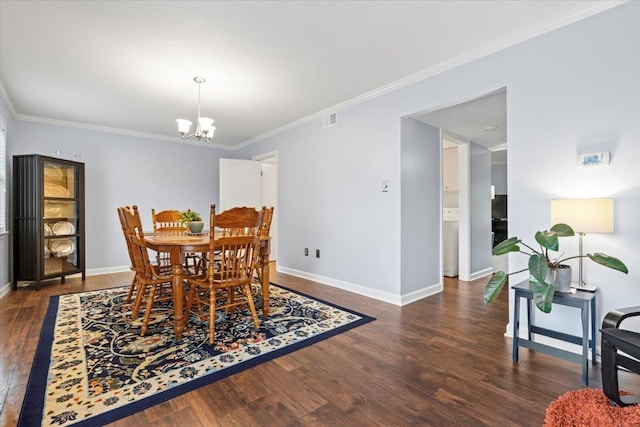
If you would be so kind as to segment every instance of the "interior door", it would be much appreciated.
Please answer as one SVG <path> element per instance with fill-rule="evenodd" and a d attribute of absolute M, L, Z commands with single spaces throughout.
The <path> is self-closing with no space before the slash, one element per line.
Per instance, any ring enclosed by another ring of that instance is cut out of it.
<path fill-rule="evenodd" d="M 249 160 L 227 159 L 220 158 L 219 196 L 219 209 L 217 206 L 216 211 L 219 212 L 235 207 L 245 206 L 260 209 L 262 205 L 261 202 L 261 166 L 260 162 Z"/>
<path fill-rule="evenodd" d="M 220 207 L 215 210 L 219 212 L 238 206 L 248 206 L 259 209 L 263 206 L 275 208 L 270 230 L 271 240 L 271 249 L 270 260 L 275 261 L 277 256 L 278 213 L 277 204 L 277 166 L 274 159 L 265 159 L 261 161 L 228 159 L 220 159 L 220 186 L 219 191 Z"/>

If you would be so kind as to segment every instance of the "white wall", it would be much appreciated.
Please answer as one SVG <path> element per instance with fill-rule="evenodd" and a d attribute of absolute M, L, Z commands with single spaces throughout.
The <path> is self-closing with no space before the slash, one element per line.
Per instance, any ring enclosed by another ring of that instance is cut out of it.
<path fill-rule="evenodd" d="M 11 280 L 10 255 L 11 242 L 12 242 L 10 234 L 0 235 L 0 296 L 9 289 L 6 287 Z M 3 100 L 0 97 L 0 113 L 5 120 L 7 131 L 7 145 L 9 145 L 10 141 L 13 137 L 13 120 Z M 5 159 L 0 159 L 0 161 L 6 162 L 7 172 L 7 198 L 11 192 L 10 184 L 11 182 L 10 171 L 10 165 L 9 156 Z M 6 219 L 7 223 L 7 229 L 11 229 L 11 216 L 8 211 Z M 9 198 L 7 201 L 7 209 L 9 210 L 11 206 Z"/>
<path fill-rule="evenodd" d="M 634 271 L 633 260 L 640 258 L 640 228 L 633 214 L 640 209 L 640 177 L 635 170 L 636 159 L 640 158 L 640 83 L 640 48 L 640 2 L 631 2 L 468 64 L 424 80 L 339 112 L 338 126 L 323 131 L 320 119 L 302 125 L 242 150 L 246 157 L 277 150 L 279 154 L 280 265 L 304 274 L 324 278 L 325 282 L 368 292 L 371 297 L 400 297 L 400 216 L 399 179 L 401 172 L 400 122 L 402 117 L 467 100 L 503 87 L 507 87 L 510 234 L 529 238 L 536 230 L 549 227 L 549 200 L 560 197 L 609 196 L 616 198 L 616 232 L 610 235 L 588 236 L 587 248 L 617 255 L 632 265 L 629 276 L 590 264 L 585 272 L 589 281 L 602 285 L 599 320 L 605 312 L 615 307 L 640 304 L 640 270 Z M 612 152 L 611 166 L 597 170 L 578 169 L 575 165 L 577 152 L 594 151 L 599 146 Z M 572 314 L 558 310 L 547 319 L 562 325 L 577 326 Z M 321 260 L 304 257 L 302 248 L 317 246 L 324 250 Z M 510 261 L 512 272 L 527 265 L 525 257 L 513 255 Z M 380 193 L 380 181 L 390 179 L 392 192 Z M 527 278 L 521 274 L 515 281 Z"/>
<path fill-rule="evenodd" d="M 117 206 L 138 204 L 145 228 L 151 229 L 151 208 L 162 209 L 192 209 L 200 212 L 207 223 L 210 203 L 218 203 L 218 157 L 235 157 L 235 152 L 192 145 L 57 126 L 14 120 L 8 150 L 9 157 L 16 154 L 34 154 L 51 155 L 56 150 L 62 151 L 60 157 L 73 160 L 73 155 L 79 154 L 85 164 L 86 244 L 86 267 L 89 274 L 118 269 L 128 269 L 129 261 L 116 211 Z"/>
<path fill-rule="evenodd" d="M 585 239 L 585 251 L 602 252 L 621 258 L 631 268 L 628 276 L 586 261 L 585 281 L 601 287 L 598 321 L 613 308 L 640 304 L 640 272 L 636 260 L 640 259 L 640 224 L 635 217 L 640 207 L 640 175 L 637 170 L 637 161 L 640 157 L 640 13 L 640 2 L 632 2 L 525 44 L 521 49 L 514 49 L 511 56 L 519 69 L 508 90 L 509 146 L 508 154 L 509 174 L 509 230 L 512 235 L 532 240 L 534 231 L 550 227 L 550 199 L 584 197 L 612 197 L 615 201 L 615 230 L 614 234 L 588 235 Z M 576 154 L 600 150 L 612 152 L 611 166 L 595 169 L 580 168 L 576 164 Z M 573 333 L 579 331 L 577 310 L 560 308 L 550 316 L 543 316 L 539 322 L 561 324 Z M 577 238 L 561 239 L 560 248 L 568 254 L 577 253 Z M 513 255 L 510 259 L 510 269 L 515 270 L 527 265 L 525 257 Z"/>
<path fill-rule="evenodd" d="M 354 108 L 339 112 L 337 126 L 322 130 L 322 120 L 310 122 L 244 150 L 247 159 L 278 150 L 278 193 L 279 225 L 278 270 L 300 275 L 366 294 L 370 296 L 399 302 L 400 288 L 400 116 L 390 115 L 383 107 L 386 101 L 379 99 L 366 104 L 367 108 Z M 381 187 L 383 180 L 390 180 L 390 192 L 382 193 Z M 321 249 L 321 258 L 315 258 L 315 248 Z M 304 257 L 304 247 L 310 248 L 310 256 Z"/>
<path fill-rule="evenodd" d="M 442 153 L 439 129 L 411 118 L 403 118 L 401 126 L 401 293 L 403 300 L 414 300 L 442 290 L 442 262 L 440 245 L 432 242 L 440 242 L 440 228 L 441 212 L 440 195 L 442 191 L 441 176 Z"/>
<path fill-rule="evenodd" d="M 471 214 L 469 218 L 470 228 L 470 264 L 471 278 L 478 278 L 489 274 L 493 271 L 491 255 L 492 242 L 491 235 L 491 199 L 490 195 L 491 175 L 491 154 L 485 147 L 470 141 L 469 146 L 469 210 Z"/>
<path fill-rule="evenodd" d="M 495 194 L 499 194 L 501 195 L 508 194 L 507 177 L 507 163 L 503 163 L 499 164 L 492 165 L 491 170 L 491 182 L 495 187 Z"/>

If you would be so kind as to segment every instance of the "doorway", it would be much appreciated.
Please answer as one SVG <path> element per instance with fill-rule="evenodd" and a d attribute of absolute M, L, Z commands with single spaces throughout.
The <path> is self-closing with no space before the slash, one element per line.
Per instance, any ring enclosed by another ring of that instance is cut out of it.
<path fill-rule="evenodd" d="M 273 155 L 259 160 L 261 168 L 261 202 L 262 206 L 270 207 L 274 207 L 274 211 L 272 219 L 270 231 L 271 238 L 271 246 L 270 261 L 277 261 L 277 250 L 278 220 L 277 197 L 277 156 Z"/>
<path fill-rule="evenodd" d="M 500 156 L 505 159 L 504 169 L 506 174 L 506 145 L 507 141 L 506 88 L 502 88 L 473 99 L 435 110 L 412 115 L 414 119 L 440 129 L 444 139 L 451 135 L 458 143 L 459 157 L 458 184 L 455 195 L 451 188 L 445 190 L 446 182 L 450 180 L 443 161 L 443 168 L 441 200 L 444 220 L 444 210 L 457 196 L 459 215 L 458 271 L 460 280 L 469 281 L 491 274 L 493 270 L 491 251 L 492 246 L 491 197 L 493 151 L 501 151 Z M 445 238 L 444 221 L 441 226 L 442 244 Z"/>
<path fill-rule="evenodd" d="M 221 211 L 237 206 L 250 206 L 259 209 L 263 206 L 274 207 L 274 211 L 270 228 L 271 242 L 270 260 L 275 261 L 277 256 L 278 238 L 277 173 L 277 152 L 272 152 L 257 156 L 251 160 L 231 159 L 221 158 L 219 172 L 219 203 Z"/>

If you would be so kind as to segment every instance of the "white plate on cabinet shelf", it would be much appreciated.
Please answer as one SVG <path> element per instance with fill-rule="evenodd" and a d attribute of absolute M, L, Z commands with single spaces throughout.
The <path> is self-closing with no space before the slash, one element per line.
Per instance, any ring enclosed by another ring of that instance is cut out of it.
<path fill-rule="evenodd" d="M 59 167 L 53 166 L 46 166 L 44 169 L 44 173 L 45 179 L 54 180 L 62 180 L 63 176 L 64 176 L 63 172 Z"/>
<path fill-rule="evenodd" d="M 48 224 L 44 224 L 44 236 L 51 236 L 53 233 L 50 226 Z"/>
<path fill-rule="evenodd" d="M 44 193 L 45 197 L 53 197 L 66 198 L 70 197 L 70 191 L 66 188 L 60 185 L 56 184 L 49 183 L 45 183 L 44 188 Z"/>
<path fill-rule="evenodd" d="M 64 221 L 59 221 L 52 226 L 51 229 L 54 235 L 68 235 L 73 234 L 75 233 L 75 229 L 74 225 L 68 222 Z"/>
<path fill-rule="evenodd" d="M 45 205 L 45 217 L 50 218 L 62 217 L 62 210 L 60 206 L 49 206 Z"/>
<path fill-rule="evenodd" d="M 50 251 L 58 257 L 67 256 L 75 252 L 76 246 L 72 240 L 68 239 L 61 239 L 57 240 L 53 240 L 50 244 Z"/>

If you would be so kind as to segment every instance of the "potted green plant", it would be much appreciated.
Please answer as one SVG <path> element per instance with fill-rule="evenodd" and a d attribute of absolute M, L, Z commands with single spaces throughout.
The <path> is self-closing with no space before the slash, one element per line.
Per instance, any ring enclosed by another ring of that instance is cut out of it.
<path fill-rule="evenodd" d="M 188 209 L 186 211 L 182 211 L 180 215 L 180 222 L 187 225 L 192 233 L 201 233 L 204 226 L 204 223 L 200 214 L 195 211 Z"/>
<path fill-rule="evenodd" d="M 507 274 L 503 271 L 496 272 L 485 287 L 484 292 L 484 300 L 485 306 L 495 300 L 502 290 L 507 281 L 507 276 L 529 270 L 531 280 L 534 284 L 534 302 L 539 309 L 547 314 L 551 311 L 553 296 L 558 286 L 566 285 L 558 280 L 561 276 L 569 287 L 571 278 L 570 267 L 563 263 L 571 259 L 586 257 L 599 264 L 627 274 L 628 270 L 625 264 L 620 260 L 602 253 L 580 255 L 561 258 L 562 254 L 554 258 L 550 255 L 550 251 L 559 252 L 559 237 L 574 236 L 574 231 L 568 224 L 556 224 L 549 230 L 535 232 L 535 240 L 540 246 L 539 250 L 524 243 L 518 237 L 512 237 L 500 243 L 493 248 L 493 255 L 501 255 L 511 252 L 519 252 L 529 256 L 528 268 Z M 521 249 L 520 245 L 526 247 L 530 252 Z"/>

